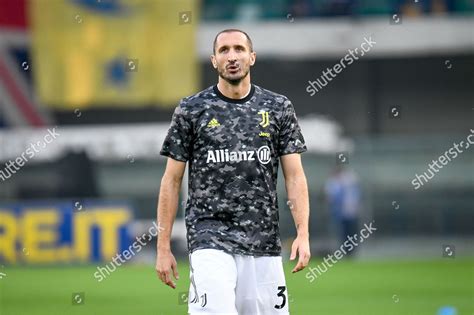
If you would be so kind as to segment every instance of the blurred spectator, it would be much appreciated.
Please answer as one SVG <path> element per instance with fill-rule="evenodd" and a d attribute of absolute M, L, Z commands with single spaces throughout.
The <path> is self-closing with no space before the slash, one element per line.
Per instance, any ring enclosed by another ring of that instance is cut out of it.
<path fill-rule="evenodd" d="M 326 1 L 325 6 L 324 15 L 329 16 L 336 16 L 353 15 L 356 3 L 356 1 L 354 0 L 330 0 Z"/>
<path fill-rule="evenodd" d="M 332 218 L 338 231 L 340 239 L 340 244 L 344 243 L 347 239 L 347 237 L 358 233 L 358 211 L 359 213 L 361 194 L 360 189 L 356 174 L 352 171 L 345 169 L 342 165 L 338 165 L 326 182 L 325 186 L 325 190 Z M 349 256 L 355 253 L 355 249 L 348 253 Z"/>
<path fill-rule="evenodd" d="M 402 12 L 403 15 L 408 16 L 419 16 L 423 14 L 441 15 L 455 10 L 454 1 L 450 0 L 431 0 L 414 2 L 409 0 L 405 0 L 400 3 L 398 11 Z"/>
<path fill-rule="evenodd" d="M 296 17 L 305 17 L 312 16 L 316 15 L 316 11 L 315 6 L 312 1 L 308 0 L 293 0 L 295 1 L 290 1 L 289 5 L 291 14 Z"/>

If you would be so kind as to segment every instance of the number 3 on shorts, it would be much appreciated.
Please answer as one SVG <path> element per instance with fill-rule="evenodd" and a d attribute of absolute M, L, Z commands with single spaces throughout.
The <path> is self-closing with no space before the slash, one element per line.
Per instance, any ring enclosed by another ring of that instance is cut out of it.
<path fill-rule="evenodd" d="M 278 286 L 278 290 L 277 296 L 282 298 L 282 301 L 280 305 L 275 305 L 274 308 L 278 309 L 282 309 L 286 304 L 286 296 L 284 292 L 285 292 L 286 288 L 286 286 Z"/>

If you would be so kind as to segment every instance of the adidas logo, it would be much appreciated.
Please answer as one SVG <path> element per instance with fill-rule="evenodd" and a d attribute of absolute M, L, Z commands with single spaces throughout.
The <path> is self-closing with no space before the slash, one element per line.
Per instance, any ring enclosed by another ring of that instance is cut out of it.
<path fill-rule="evenodd" d="M 218 119 L 214 118 L 207 124 L 207 127 L 216 127 L 222 125 L 216 120 Z"/>

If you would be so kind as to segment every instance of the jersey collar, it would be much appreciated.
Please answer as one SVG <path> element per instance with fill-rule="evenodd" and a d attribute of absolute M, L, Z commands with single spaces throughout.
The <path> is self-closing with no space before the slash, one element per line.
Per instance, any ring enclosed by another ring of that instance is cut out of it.
<path fill-rule="evenodd" d="M 244 103 L 251 99 L 255 91 L 255 87 L 252 83 L 250 91 L 247 96 L 241 99 L 235 99 L 229 98 L 222 94 L 218 89 L 217 84 L 213 86 L 213 89 L 216 95 L 221 99 L 226 102 L 233 103 Z"/>

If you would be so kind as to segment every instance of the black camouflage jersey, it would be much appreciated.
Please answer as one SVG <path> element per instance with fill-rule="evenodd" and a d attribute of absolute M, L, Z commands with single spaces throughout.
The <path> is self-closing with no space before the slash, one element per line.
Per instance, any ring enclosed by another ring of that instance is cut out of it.
<path fill-rule="evenodd" d="M 276 192 L 279 156 L 292 153 L 301 153 L 307 150 L 292 104 L 286 97 L 252 84 L 250 94 L 242 99 L 230 99 L 223 95 L 215 85 L 182 100 L 174 112 L 171 124 L 160 153 L 179 161 L 189 162 L 189 184 L 185 215 L 188 246 L 190 253 L 198 249 L 210 248 L 219 249 L 232 254 L 259 256 L 279 256 L 281 251 L 277 194 Z"/>

